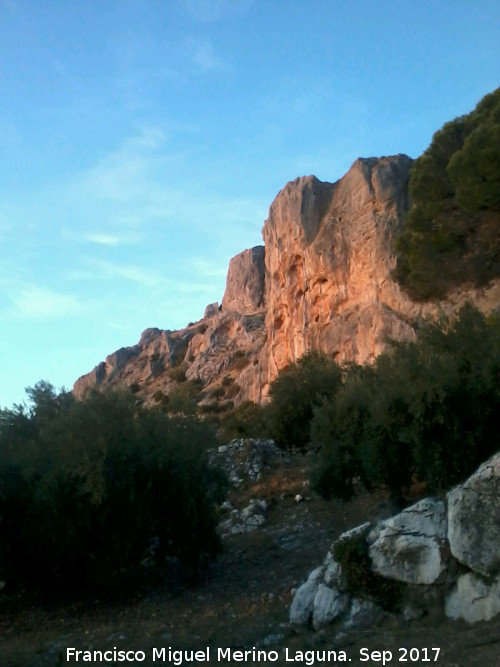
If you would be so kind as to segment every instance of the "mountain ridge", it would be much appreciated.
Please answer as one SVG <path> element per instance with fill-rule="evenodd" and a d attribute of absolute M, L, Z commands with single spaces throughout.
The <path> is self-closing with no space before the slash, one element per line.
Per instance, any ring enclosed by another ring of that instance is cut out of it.
<path fill-rule="evenodd" d="M 273 201 L 262 230 L 264 245 L 245 250 L 231 259 L 222 303 L 209 304 L 202 319 L 179 330 L 146 329 L 137 344 L 117 350 L 76 382 L 73 389 L 76 396 L 82 396 L 92 388 L 119 385 L 129 387 L 146 403 L 159 402 L 181 386 L 187 387 L 198 402 L 207 404 L 215 398 L 220 409 L 248 400 L 260 402 L 266 399 L 270 385 L 280 370 L 310 349 L 321 349 L 339 362 L 372 362 L 385 349 L 388 340 L 411 340 L 421 319 L 451 315 L 469 299 L 485 312 L 500 306 L 500 281 L 493 281 L 483 288 L 459 287 L 439 301 L 416 302 L 405 293 L 393 277 L 397 262 L 395 242 L 403 230 L 409 205 L 408 183 L 412 159 L 405 154 L 378 158 L 358 158 L 344 176 L 334 183 L 324 182 L 313 176 L 303 176 L 287 183 Z"/>

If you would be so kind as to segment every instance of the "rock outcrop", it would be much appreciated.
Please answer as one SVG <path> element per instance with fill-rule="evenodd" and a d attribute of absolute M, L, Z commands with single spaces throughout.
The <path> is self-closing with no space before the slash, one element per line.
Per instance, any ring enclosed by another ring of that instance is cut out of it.
<path fill-rule="evenodd" d="M 447 565 L 447 552 L 443 547 L 446 536 L 447 523 L 444 504 L 440 501 L 428 498 L 417 503 L 396 516 L 381 522 L 375 526 L 368 536 L 369 552 L 373 571 L 382 576 L 407 583 L 420 584 L 432 584 L 437 580 Z"/>
<path fill-rule="evenodd" d="M 268 334 L 264 356 L 268 364 L 267 379 L 271 381 L 279 369 L 312 347 L 327 351 L 338 360 L 371 361 L 383 350 L 387 337 L 399 339 L 413 337 L 413 331 L 410 318 L 418 315 L 421 310 L 404 296 L 390 277 L 396 262 L 393 240 L 401 232 L 408 203 L 408 182 L 411 159 L 403 155 L 388 158 L 357 160 L 346 175 L 336 183 L 322 183 L 312 176 L 300 178 L 288 184 L 278 195 L 272 205 L 262 232 L 266 247 L 266 270 L 268 278 L 266 286 L 266 330 Z"/>
<path fill-rule="evenodd" d="M 226 288 L 222 303 L 222 309 L 226 311 L 235 311 L 242 314 L 252 314 L 264 308 L 265 270 L 265 246 L 257 246 L 251 249 L 241 252 L 230 260 L 226 282 Z"/>
<path fill-rule="evenodd" d="M 368 522 L 345 533 L 333 544 L 322 565 L 313 570 L 306 581 L 295 593 L 290 609 L 290 623 L 297 625 L 311 625 L 315 630 L 334 621 L 340 621 L 344 627 L 375 623 L 383 613 L 383 600 L 374 599 L 367 589 L 352 590 L 366 581 L 366 576 L 376 575 L 405 586 L 401 593 L 405 617 L 409 619 L 428 612 L 429 605 L 437 605 L 448 618 L 464 620 L 471 623 L 492 618 L 500 613 L 499 530 L 500 520 L 498 486 L 500 482 L 500 452 L 479 468 L 475 474 L 448 494 L 446 506 L 441 500 L 426 498 L 391 518 L 372 525 Z M 352 553 L 368 552 L 365 578 L 358 574 L 355 583 L 347 581 L 346 562 L 334 559 L 343 544 L 351 545 Z M 481 540 L 477 537 L 482 525 L 484 529 Z M 478 525 L 472 517 L 484 523 Z"/>
<path fill-rule="evenodd" d="M 500 574 L 500 456 L 497 456 L 480 466 L 477 472 L 469 478 L 465 484 L 457 487 L 448 494 L 448 537 L 452 554 L 459 562 L 482 575 Z"/>
<path fill-rule="evenodd" d="M 468 299 L 486 312 L 500 304 L 500 281 L 484 289 L 458 289 L 444 302 L 420 304 L 412 302 L 391 277 L 396 264 L 394 240 L 402 230 L 408 205 L 408 180 L 412 160 L 403 154 L 391 157 L 358 159 L 344 177 L 335 183 L 322 182 L 313 176 L 299 178 L 287 184 L 272 203 L 263 231 L 264 245 L 243 251 L 231 260 L 222 305 L 209 304 L 202 320 L 179 331 L 146 330 L 137 345 L 117 351 L 76 383 L 73 391 L 80 396 L 92 386 L 114 384 L 132 386 L 143 400 L 150 403 L 155 392 L 169 393 L 175 385 L 173 369 L 181 365 L 188 380 L 201 380 L 205 387 L 205 402 L 226 375 L 234 387 L 225 396 L 235 404 L 247 399 L 259 402 L 266 399 L 270 383 L 282 368 L 311 348 L 321 349 L 339 361 L 371 362 L 383 351 L 388 339 L 405 340 L 414 338 L 414 328 L 421 318 L 452 314 Z"/>
<path fill-rule="evenodd" d="M 263 472 L 287 463 L 288 455 L 271 439 L 240 438 L 232 440 L 228 444 L 222 445 L 216 450 L 210 451 L 210 462 L 225 472 L 229 481 L 233 486 L 237 487 L 244 483 L 254 483 L 260 480 Z"/>

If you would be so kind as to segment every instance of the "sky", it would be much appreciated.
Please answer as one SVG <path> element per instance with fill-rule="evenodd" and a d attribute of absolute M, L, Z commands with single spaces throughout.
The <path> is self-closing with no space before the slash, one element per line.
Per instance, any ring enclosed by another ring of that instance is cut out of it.
<path fill-rule="evenodd" d="M 25 388 L 43 379 L 66 389 L 116 349 L 135 344 L 148 326 L 175 330 L 201 318 L 206 305 L 222 299 L 229 259 L 240 251 L 262 243 L 261 230 L 272 200 L 287 181 L 309 173 L 332 183 L 342 176 L 356 158 L 404 153 L 418 158 L 443 123 L 471 110 L 482 97 L 500 85 L 500 5 L 495 0 L 169 0 L 0 0 L 0 408 L 10 407 L 25 400 Z"/>

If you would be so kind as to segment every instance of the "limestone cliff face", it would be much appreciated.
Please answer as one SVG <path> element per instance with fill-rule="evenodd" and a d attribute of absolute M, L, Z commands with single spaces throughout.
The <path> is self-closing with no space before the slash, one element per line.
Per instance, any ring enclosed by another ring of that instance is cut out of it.
<path fill-rule="evenodd" d="M 311 348 L 322 349 L 338 361 L 371 362 L 382 352 L 388 339 L 405 340 L 414 338 L 414 328 L 421 318 L 452 313 L 468 299 L 485 311 L 500 306 L 500 281 L 482 290 L 457 289 L 446 301 L 418 304 L 410 300 L 391 277 L 396 263 L 394 241 L 402 229 L 408 205 L 408 182 L 411 159 L 403 154 L 391 157 L 358 159 L 342 179 L 335 183 L 322 182 L 313 176 L 299 178 L 287 184 L 272 203 L 263 231 L 265 245 L 243 251 L 231 260 L 221 308 L 215 303 L 208 306 L 202 320 L 179 331 L 146 330 L 137 345 L 117 351 L 76 383 L 74 392 L 82 396 L 91 386 L 113 384 L 132 386 L 147 403 L 160 391 L 168 394 L 177 383 L 180 375 L 203 382 L 202 402 L 207 401 L 215 389 L 236 403 L 246 399 L 257 401 L 265 399 L 270 383 L 282 368 Z"/>
<path fill-rule="evenodd" d="M 263 231 L 266 248 L 266 301 L 267 305 L 266 328 L 268 338 L 262 361 L 264 375 L 263 384 L 274 378 L 279 369 L 311 348 L 320 348 L 330 353 L 338 360 L 372 361 L 383 349 L 386 338 L 410 338 L 414 332 L 407 318 L 416 314 L 419 309 L 404 296 L 391 278 L 396 259 L 393 246 L 394 239 L 401 230 L 408 205 L 408 182 L 411 159 L 403 155 L 387 158 L 357 160 L 346 175 L 336 183 L 324 183 L 312 176 L 300 178 L 286 185 L 272 204 Z"/>

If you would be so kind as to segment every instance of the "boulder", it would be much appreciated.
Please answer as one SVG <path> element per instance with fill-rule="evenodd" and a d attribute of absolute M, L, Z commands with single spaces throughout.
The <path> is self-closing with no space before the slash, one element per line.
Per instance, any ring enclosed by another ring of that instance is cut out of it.
<path fill-rule="evenodd" d="M 219 312 L 219 306 L 218 302 L 213 302 L 215 303 L 208 304 L 205 309 L 204 314 L 204 319 L 208 319 L 213 317 L 217 315 Z"/>
<path fill-rule="evenodd" d="M 489 620 L 500 613 L 500 578 L 490 582 L 474 573 L 470 572 L 460 577 L 446 599 L 445 610 L 447 617 L 453 619 L 462 619 L 470 623 Z"/>
<path fill-rule="evenodd" d="M 386 613 L 378 604 L 377 598 L 361 599 L 367 590 L 355 594 L 348 588 L 342 565 L 335 560 L 336 546 L 350 540 L 366 540 L 369 558 L 367 569 L 385 578 L 409 584 L 402 588 L 402 617 L 409 621 L 419 618 L 431 609 L 437 609 L 451 619 L 461 619 L 467 622 L 488 621 L 500 613 L 500 579 L 498 566 L 500 555 L 500 452 L 484 464 L 464 483 L 448 493 L 448 508 L 441 500 L 426 498 L 390 518 L 375 524 L 365 523 L 343 533 L 333 545 L 322 564 L 312 572 L 305 584 L 298 589 L 292 601 L 290 618 L 293 624 L 311 624 L 315 630 L 337 619 L 344 629 L 355 628 L 377 624 Z M 461 567 L 450 551 L 472 570 L 458 576 Z"/>
<path fill-rule="evenodd" d="M 306 582 L 297 589 L 293 597 L 290 609 L 290 623 L 293 625 L 307 625 L 310 623 L 314 609 L 314 601 L 319 585 L 324 573 L 324 567 L 320 566 L 311 572 Z"/>
<path fill-rule="evenodd" d="M 238 486 L 244 481 L 252 483 L 260 480 L 263 471 L 276 467 L 287 462 L 288 456 L 270 439 L 261 439 L 243 438 L 233 440 L 227 444 L 221 446 L 216 450 L 212 450 L 209 455 L 211 462 L 224 470 L 233 485 Z"/>
<path fill-rule="evenodd" d="M 241 510 L 234 509 L 230 510 L 230 517 L 224 520 L 219 523 L 219 530 L 222 536 L 234 535 L 251 532 L 255 530 L 265 523 L 266 519 L 265 515 L 267 511 L 267 502 L 263 499 L 261 500 L 251 499 L 248 505 Z"/>
<path fill-rule="evenodd" d="M 367 538 L 373 571 L 387 578 L 411 584 L 433 584 L 439 577 L 447 565 L 446 550 L 442 548 L 446 537 L 446 514 L 444 504 L 440 501 L 428 498 L 417 503 L 394 517 L 381 522 L 371 531 Z"/>
<path fill-rule="evenodd" d="M 365 599 L 353 598 L 349 609 L 349 613 L 344 625 L 345 630 L 346 629 L 366 627 L 378 623 L 386 614 L 383 609 L 370 600 Z"/>
<path fill-rule="evenodd" d="M 340 616 L 345 612 L 349 602 L 349 597 L 337 589 L 328 586 L 320 582 L 318 585 L 314 598 L 312 620 L 313 628 L 316 630 L 328 624 Z"/>
<path fill-rule="evenodd" d="M 500 573 L 500 453 L 498 453 L 480 467 L 464 484 L 458 486 L 448 493 L 448 538 L 452 554 L 458 561 L 472 570 L 485 576 L 492 576 Z"/>

